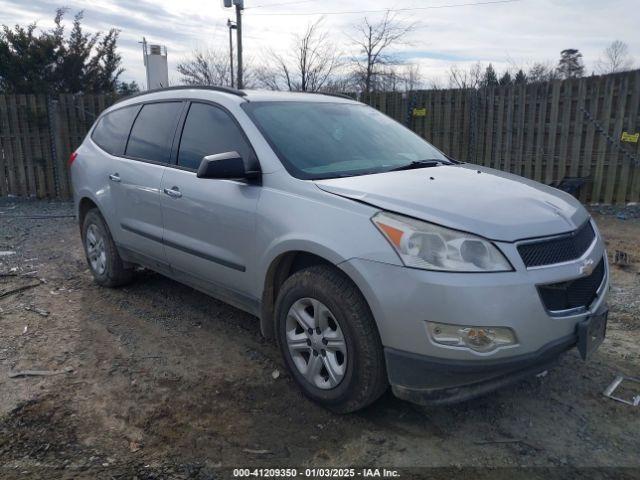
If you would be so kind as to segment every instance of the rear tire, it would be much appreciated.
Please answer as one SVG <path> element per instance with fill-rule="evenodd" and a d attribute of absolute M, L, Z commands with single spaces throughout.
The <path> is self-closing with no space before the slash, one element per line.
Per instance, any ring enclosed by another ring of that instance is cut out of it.
<path fill-rule="evenodd" d="M 374 319 L 364 298 L 352 281 L 343 273 L 335 268 L 323 265 L 310 267 L 295 273 L 284 282 L 278 294 L 275 307 L 277 340 L 288 369 L 306 396 L 336 413 L 349 413 L 363 408 L 377 400 L 388 387 L 383 350 Z"/>
<path fill-rule="evenodd" d="M 125 263 L 121 258 L 105 221 L 97 208 L 88 211 L 84 219 L 81 232 L 84 250 L 89 268 L 95 280 L 99 285 L 107 287 L 116 287 L 124 285 L 131 281 L 133 274 L 132 270 L 125 268 Z"/>

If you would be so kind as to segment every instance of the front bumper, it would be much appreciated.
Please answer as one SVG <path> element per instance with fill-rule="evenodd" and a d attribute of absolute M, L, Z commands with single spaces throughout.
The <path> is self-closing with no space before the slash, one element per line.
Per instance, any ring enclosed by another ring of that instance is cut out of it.
<path fill-rule="evenodd" d="M 390 383 L 396 396 L 420 403 L 439 403 L 464 400 L 546 369 L 559 355 L 577 344 L 577 326 L 606 305 L 609 277 L 604 244 L 599 236 L 583 257 L 575 261 L 546 267 L 526 269 L 513 243 L 498 244 L 516 270 L 511 272 L 489 273 L 455 273 L 426 271 L 355 258 L 339 265 L 356 283 L 368 302 L 376 321 L 386 356 Z M 547 311 L 539 295 L 537 286 L 575 279 L 581 275 L 580 265 L 589 258 L 596 264 L 604 257 L 605 273 L 596 297 L 586 310 L 561 315 Z M 460 325 L 512 328 L 518 343 L 482 353 L 463 347 L 438 344 L 430 336 L 426 322 Z"/>
<path fill-rule="evenodd" d="M 548 344 L 575 334 L 576 325 L 598 310 L 605 302 L 608 289 L 609 273 L 602 239 L 598 238 L 586 255 L 578 261 L 536 269 L 525 269 L 513 244 L 498 245 L 516 269 L 510 272 L 482 273 L 457 273 L 428 271 L 361 259 L 352 259 L 339 265 L 356 283 L 371 308 L 384 347 L 445 360 L 466 360 L 475 361 L 505 359 L 539 351 Z M 591 259 L 596 264 L 605 257 L 605 274 L 598 296 L 586 310 L 565 315 L 554 315 L 547 311 L 538 292 L 537 285 L 567 281 L 580 276 L 580 264 L 586 259 Z M 465 348 L 436 344 L 428 333 L 427 322 L 485 327 L 509 327 L 515 332 L 517 344 L 501 347 L 491 352 L 481 353 Z"/>
<path fill-rule="evenodd" d="M 607 305 L 602 305 L 596 314 L 577 326 L 576 333 L 552 342 L 535 352 L 502 360 L 466 361 L 444 361 L 440 359 L 417 355 L 388 348 L 384 351 L 389 379 L 394 394 L 398 397 L 411 402 L 426 405 L 448 404 L 465 401 L 539 373 L 547 369 L 566 351 L 577 345 L 584 359 L 591 354 L 605 337 Z M 595 340 L 591 337 L 592 327 L 598 327 L 597 342 L 593 344 L 592 349 L 585 350 L 585 343 Z"/>
<path fill-rule="evenodd" d="M 422 356 L 387 348 L 385 354 L 388 375 L 393 393 L 399 398 L 422 405 L 436 405 L 456 403 L 468 400 L 540 373 L 553 365 L 562 354 L 576 345 L 577 335 L 571 335 L 549 344 L 539 351 L 533 353 L 498 361 L 445 361 L 441 359 Z"/>

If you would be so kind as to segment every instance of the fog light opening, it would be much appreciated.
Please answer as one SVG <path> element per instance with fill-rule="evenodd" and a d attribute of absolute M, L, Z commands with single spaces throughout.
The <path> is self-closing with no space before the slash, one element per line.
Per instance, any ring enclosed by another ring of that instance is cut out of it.
<path fill-rule="evenodd" d="M 487 327 L 455 325 L 431 322 L 427 322 L 429 333 L 435 343 L 447 346 L 466 348 L 482 353 L 487 353 L 495 350 L 501 347 L 513 345 L 517 343 L 513 330 L 507 327 Z"/>

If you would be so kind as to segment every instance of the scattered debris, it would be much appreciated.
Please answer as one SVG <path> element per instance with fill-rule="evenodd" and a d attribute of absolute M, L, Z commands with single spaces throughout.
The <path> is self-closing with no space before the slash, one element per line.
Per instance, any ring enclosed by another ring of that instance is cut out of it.
<path fill-rule="evenodd" d="M 29 284 L 20 286 L 6 291 L 0 291 L 0 298 L 3 298 L 10 295 L 14 294 L 19 293 L 28 289 L 33 288 L 41 284 L 38 280 L 38 283 Z"/>
<path fill-rule="evenodd" d="M 633 406 L 640 406 L 640 394 L 633 396 L 631 400 L 624 399 L 613 395 L 617 388 L 626 380 L 631 382 L 640 383 L 640 378 L 629 377 L 621 375 L 618 375 L 605 390 L 603 393 L 604 396 L 625 404 Z"/>
<path fill-rule="evenodd" d="M 631 259 L 630 255 L 626 252 L 621 250 L 615 250 L 613 263 L 614 265 L 625 266 L 629 266 L 631 263 Z"/>
<path fill-rule="evenodd" d="M 44 317 L 45 317 L 49 316 L 50 312 L 47 311 L 31 305 L 25 307 L 25 310 L 34 312 Z"/>
<path fill-rule="evenodd" d="M 137 452 L 138 451 L 142 448 L 142 445 L 139 443 L 134 441 L 130 441 L 129 446 L 130 451 L 133 453 Z"/>
<path fill-rule="evenodd" d="M 243 448 L 245 449 L 242 450 L 246 453 L 255 454 L 260 455 L 271 454 L 272 452 L 268 450 Z"/>
<path fill-rule="evenodd" d="M 14 251 L 0 251 L 0 257 L 15 255 L 17 253 Z"/>
<path fill-rule="evenodd" d="M 627 220 L 629 218 L 627 214 L 623 212 L 620 212 L 616 214 L 616 218 L 620 219 L 621 220 Z"/>
<path fill-rule="evenodd" d="M 13 372 L 9 372 L 9 378 L 18 378 L 34 376 L 53 376 L 68 373 L 73 373 L 73 367 L 67 367 L 62 370 L 28 370 Z"/>
<path fill-rule="evenodd" d="M 481 441 L 473 442 L 477 445 L 499 444 L 514 443 L 526 443 L 519 439 L 499 439 L 497 440 L 493 440 Z"/>
<path fill-rule="evenodd" d="M 271 375 L 274 380 L 279 378 L 280 377 L 280 373 L 278 369 L 275 369 L 271 374 Z"/>
<path fill-rule="evenodd" d="M 22 333 L 24 336 L 28 331 L 28 327 L 26 324 L 25 326 Z"/>
<path fill-rule="evenodd" d="M 536 375 L 537 378 L 543 378 L 548 375 L 548 370 L 544 370 Z"/>

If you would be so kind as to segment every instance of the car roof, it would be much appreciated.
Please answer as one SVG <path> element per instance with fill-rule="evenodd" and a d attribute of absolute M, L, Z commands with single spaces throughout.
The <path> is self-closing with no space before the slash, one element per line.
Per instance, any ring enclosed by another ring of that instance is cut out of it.
<path fill-rule="evenodd" d="M 148 101 L 154 101 L 166 99 L 176 99 L 185 98 L 209 100 L 213 101 L 222 99 L 234 101 L 238 103 L 258 101 L 300 101 L 322 103 L 358 103 L 356 100 L 346 95 L 320 92 L 316 93 L 260 90 L 237 90 L 229 87 L 207 86 L 177 86 L 143 92 L 123 99 L 117 102 L 118 107 Z"/>

